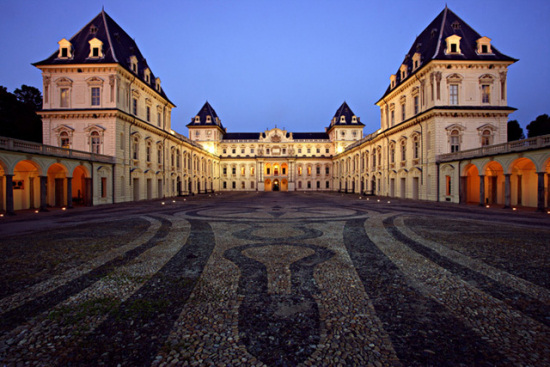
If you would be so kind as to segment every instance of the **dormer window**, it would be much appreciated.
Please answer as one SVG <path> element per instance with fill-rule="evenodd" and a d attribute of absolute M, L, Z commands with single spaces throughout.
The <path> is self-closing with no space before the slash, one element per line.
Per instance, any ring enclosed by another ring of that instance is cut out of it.
<path fill-rule="evenodd" d="M 400 68 L 401 80 L 403 81 L 407 76 L 407 65 L 403 64 L 402 64 Z"/>
<path fill-rule="evenodd" d="M 457 35 L 453 35 L 446 38 L 447 49 L 446 50 L 446 54 L 461 54 L 460 45 L 460 43 L 461 37 Z"/>
<path fill-rule="evenodd" d="M 71 42 L 70 42 L 64 38 L 58 42 L 59 46 L 59 51 L 58 58 L 63 59 L 69 59 L 73 58 L 72 46 Z"/>
<path fill-rule="evenodd" d="M 393 89 L 395 87 L 396 83 L 396 74 L 395 76 L 394 74 L 390 76 L 391 88 Z"/>
<path fill-rule="evenodd" d="M 345 116 L 342 115 L 340 118 L 340 123 L 345 123 L 346 121 Z"/>
<path fill-rule="evenodd" d="M 131 71 L 137 74 L 138 72 L 138 61 L 136 56 L 131 56 L 130 59 L 130 63 Z"/>
<path fill-rule="evenodd" d="M 211 116 L 209 115 L 207 115 L 206 119 L 206 123 L 211 123 L 212 121 Z"/>
<path fill-rule="evenodd" d="M 195 116 L 194 122 L 197 124 L 201 123 L 200 122 L 200 117 L 199 116 Z"/>
<path fill-rule="evenodd" d="M 103 58 L 104 56 L 102 50 L 102 48 L 103 42 L 96 38 L 93 38 L 93 39 L 89 41 L 90 47 L 90 52 L 88 56 L 90 58 Z"/>
<path fill-rule="evenodd" d="M 451 26 L 452 26 L 453 30 L 456 31 L 460 30 L 461 26 L 460 22 L 456 21 L 454 22 L 453 22 Z"/>
<path fill-rule="evenodd" d="M 487 37 L 481 37 L 476 41 L 477 43 L 477 53 L 480 54 L 492 54 L 491 44 L 491 40 Z"/>
<path fill-rule="evenodd" d="M 161 90 L 161 82 L 160 78 L 157 77 L 155 81 L 155 88 L 160 94 Z"/>
<path fill-rule="evenodd" d="M 357 123 L 357 117 L 354 115 L 352 118 L 352 123 Z"/>
<path fill-rule="evenodd" d="M 413 56 L 413 70 L 417 70 L 420 65 L 421 59 L 421 54 L 418 52 L 416 52 Z"/>
<path fill-rule="evenodd" d="M 149 68 L 146 68 L 144 72 L 144 76 L 145 82 L 149 84 L 150 82 L 150 75 L 151 73 Z"/>

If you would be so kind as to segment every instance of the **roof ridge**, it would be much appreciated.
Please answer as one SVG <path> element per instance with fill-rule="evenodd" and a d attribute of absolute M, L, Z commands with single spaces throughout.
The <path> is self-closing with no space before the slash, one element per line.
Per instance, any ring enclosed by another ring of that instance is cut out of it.
<path fill-rule="evenodd" d="M 446 4 L 444 11 L 442 22 L 440 27 L 436 50 L 432 58 L 433 60 L 438 55 L 441 44 L 444 26 L 446 21 L 447 14 L 448 8 Z"/>
<path fill-rule="evenodd" d="M 111 38 L 110 32 L 106 17 L 106 11 L 105 13 L 103 6 L 102 8 L 102 17 L 105 25 L 107 38 L 109 43 L 110 48 L 113 58 L 117 63 L 119 62 L 115 52 Z"/>

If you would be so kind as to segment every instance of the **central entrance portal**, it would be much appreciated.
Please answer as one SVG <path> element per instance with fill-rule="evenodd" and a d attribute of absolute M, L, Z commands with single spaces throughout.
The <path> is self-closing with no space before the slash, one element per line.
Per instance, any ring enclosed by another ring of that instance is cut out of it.
<path fill-rule="evenodd" d="M 278 181 L 277 179 L 273 181 L 273 186 L 272 190 L 274 191 L 278 191 L 280 190 L 279 185 L 279 179 Z"/>

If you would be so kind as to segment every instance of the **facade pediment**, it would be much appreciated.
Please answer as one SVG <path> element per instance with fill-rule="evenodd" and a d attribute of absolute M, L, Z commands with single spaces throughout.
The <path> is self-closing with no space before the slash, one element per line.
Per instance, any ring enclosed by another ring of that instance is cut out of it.
<path fill-rule="evenodd" d="M 263 137 L 260 137 L 260 142 L 284 143 L 293 142 L 294 140 L 292 136 L 292 133 L 288 134 L 287 130 L 283 130 L 278 128 L 274 128 L 269 130 L 265 130 Z"/>

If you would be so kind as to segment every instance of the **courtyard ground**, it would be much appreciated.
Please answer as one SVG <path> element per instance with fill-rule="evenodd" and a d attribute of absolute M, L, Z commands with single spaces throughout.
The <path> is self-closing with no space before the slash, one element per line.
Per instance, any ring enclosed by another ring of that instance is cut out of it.
<path fill-rule="evenodd" d="M 0 365 L 13 366 L 225 366 L 550 366 L 550 214 L 527 211 L 327 193 L 225 193 L 188 197 L 38 213 L 28 212 L 0 219 Z"/>

